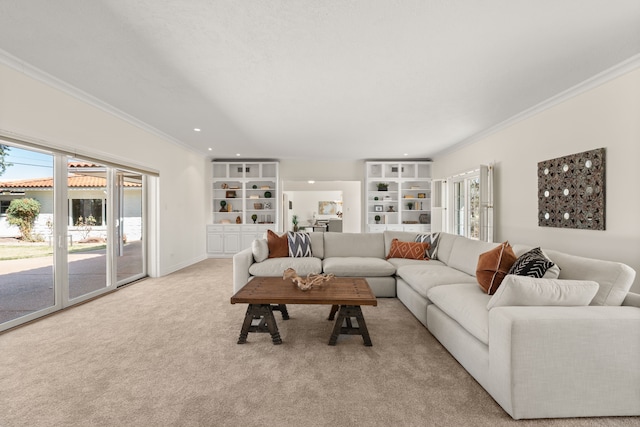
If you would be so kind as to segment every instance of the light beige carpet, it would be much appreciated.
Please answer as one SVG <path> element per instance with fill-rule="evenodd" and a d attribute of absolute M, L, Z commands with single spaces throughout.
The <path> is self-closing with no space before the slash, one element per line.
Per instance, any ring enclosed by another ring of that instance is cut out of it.
<path fill-rule="evenodd" d="M 446 351 L 397 299 L 380 299 L 378 307 L 363 307 L 374 347 L 364 347 L 360 336 L 341 336 L 336 347 L 327 345 L 333 323 L 326 320 L 330 306 L 289 306 L 290 320 L 284 322 L 276 312 L 283 345 L 272 346 L 269 334 L 249 334 L 248 344 L 236 345 L 246 305 L 230 305 L 232 268 L 230 260 L 207 260 L 163 278 L 148 279 L 88 303 L 0 335 L 0 427 L 27 426 L 465 426 L 638 426 L 638 417 L 513 421 Z"/>

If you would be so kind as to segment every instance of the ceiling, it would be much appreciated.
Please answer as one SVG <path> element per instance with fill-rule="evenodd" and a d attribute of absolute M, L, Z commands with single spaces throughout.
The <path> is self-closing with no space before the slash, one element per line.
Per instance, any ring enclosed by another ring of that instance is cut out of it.
<path fill-rule="evenodd" d="M 640 0 L 295 0 L 224 0 L 0 0 L 0 49 L 98 99 L 207 156 L 295 159 L 427 158 L 463 142 L 536 105 L 640 53 Z"/>

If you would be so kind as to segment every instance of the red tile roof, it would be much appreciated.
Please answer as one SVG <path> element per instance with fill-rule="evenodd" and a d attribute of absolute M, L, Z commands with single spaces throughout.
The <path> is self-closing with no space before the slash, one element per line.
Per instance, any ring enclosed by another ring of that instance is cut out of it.
<path fill-rule="evenodd" d="M 53 178 L 36 178 L 34 179 L 20 180 L 14 181 L 0 182 L 0 189 L 33 188 L 53 188 Z M 68 176 L 68 186 L 71 188 L 101 188 L 106 187 L 106 178 L 84 175 L 79 175 L 73 174 Z M 124 184 L 125 187 L 141 187 L 141 185 L 136 183 L 126 182 Z"/>

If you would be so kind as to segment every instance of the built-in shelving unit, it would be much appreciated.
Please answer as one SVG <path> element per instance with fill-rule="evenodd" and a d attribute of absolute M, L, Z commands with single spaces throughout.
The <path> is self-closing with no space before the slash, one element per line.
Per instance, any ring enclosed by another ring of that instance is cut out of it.
<path fill-rule="evenodd" d="M 365 214 L 366 232 L 380 232 L 387 230 L 429 232 L 431 228 L 431 161 L 426 161 L 366 161 L 365 194 L 366 199 L 365 208 Z M 378 215 L 379 220 L 375 220 Z"/>
<path fill-rule="evenodd" d="M 223 161 L 213 161 L 211 186 L 212 198 L 212 224 L 207 226 L 207 249 L 209 256 L 229 256 L 251 245 L 252 240 L 263 236 L 266 230 L 270 229 L 275 231 L 280 218 L 279 166 L 278 162 L 252 161 L 237 162 Z"/>

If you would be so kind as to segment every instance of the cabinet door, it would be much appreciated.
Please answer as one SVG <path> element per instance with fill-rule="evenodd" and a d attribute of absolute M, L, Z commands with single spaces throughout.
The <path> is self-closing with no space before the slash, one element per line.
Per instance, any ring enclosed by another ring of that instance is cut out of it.
<path fill-rule="evenodd" d="M 233 254 L 239 252 L 241 248 L 240 247 L 240 233 L 231 232 L 233 233 L 224 233 L 224 252 Z"/>
<path fill-rule="evenodd" d="M 248 232 L 250 233 L 243 232 L 241 239 L 241 250 L 244 249 L 251 247 L 252 245 L 253 240 L 255 240 L 257 234 L 254 232 Z"/>
<path fill-rule="evenodd" d="M 207 252 L 214 254 L 219 254 L 223 253 L 223 233 L 207 233 Z"/>

